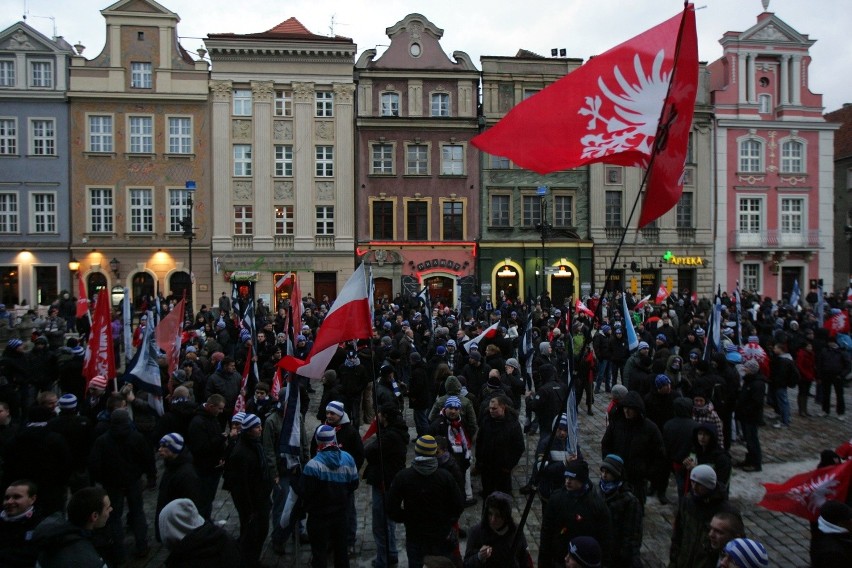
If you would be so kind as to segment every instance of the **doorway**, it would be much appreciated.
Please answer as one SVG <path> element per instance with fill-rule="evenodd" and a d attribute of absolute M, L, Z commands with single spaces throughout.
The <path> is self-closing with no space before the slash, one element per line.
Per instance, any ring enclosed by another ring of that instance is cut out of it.
<path fill-rule="evenodd" d="M 802 285 L 802 266 L 782 266 L 781 273 L 781 297 L 786 299 L 787 303 L 789 303 L 789 299 L 792 293 L 795 281 L 798 281 L 800 289 Z"/>
<path fill-rule="evenodd" d="M 337 286 L 337 274 L 334 272 L 316 272 L 314 275 L 314 297 L 318 300 L 323 298 L 323 296 L 328 296 L 329 300 L 333 302 L 336 298 Z"/>
<path fill-rule="evenodd" d="M 552 275 L 550 279 L 550 284 L 551 296 L 554 306 L 561 306 L 566 305 L 566 300 L 574 296 L 574 285 L 575 277 L 574 273 L 568 270 L 560 270 L 560 272 Z"/>
<path fill-rule="evenodd" d="M 445 306 L 454 306 L 454 287 L 455 281 L 451 278 L 443 276 L 433 276 L 424 279 L 424 285 L 427 287 L 433 309 L 439 303 Z"/>
<path fill-rule="evenodd" d="M 373 278 L 374 289 L 373 293 L 374 301 L 379 306 L 384 300 L 389 304 L 393 301 L 393 283 L 391 279 L 387 278 Z"/>

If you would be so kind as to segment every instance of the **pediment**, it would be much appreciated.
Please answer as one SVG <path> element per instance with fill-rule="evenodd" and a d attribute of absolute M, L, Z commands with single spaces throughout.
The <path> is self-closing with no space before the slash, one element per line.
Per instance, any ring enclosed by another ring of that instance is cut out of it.
<path fill-rule="evenodd" d="M 0 33 L 0 50 L 4 51 L 33 52 L 47 52 L 52 53 L 61 51 L 54 42 L 24 22 L 18 22 Z"/>
<path fill-rule="evenodd" d="M 739 35 L 739 41 L 794 44 L 809 46 L 815 42 L 809 39 L 807 35 L 801 34 L 773 14 L 767 18 L 760 20 L 756 25 Z"/>
<path fill-rule="evenodd" d="M 102 11 L 102 14 L 113 13 L 111 12 L 132 13 L 148 14 L 157 15 L 176 16 L 176 14 L 153 0 L 120 0 Z"/>

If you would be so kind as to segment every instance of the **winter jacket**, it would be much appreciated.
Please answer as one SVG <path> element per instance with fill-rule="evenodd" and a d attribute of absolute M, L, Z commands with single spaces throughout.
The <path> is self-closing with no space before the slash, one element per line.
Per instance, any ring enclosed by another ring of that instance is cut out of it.
<path fill-rule="evenodd" d="M 159 514 L 166 505 L 176 499 L 183 498 L 190 499 L 199 509 L 201 505 L 201 497 L 199 489 L 199 479 L 194 467 L 191 452 L 185 449 L 173 459 L 163 460 L 163 471 L 159 486 L 155 515 L 155 519 L 159 519 Z M 155 531 L 159 538 L 159 523 L 155 523 Z"/>
<path fill-rule="evenodd" d="M 430 412 L 429 417 L 430 422 L 434 421 L 441 411 L 446 400 L 450 396 L 455 396 L 459 398 L 462 404 L 461 415 L 460 415 L 469 434 L 472 438 L 476 435 L 478 428 L 476 413 L 472 401 L 465 396 L 461 394 L 462 386 L 459 380 L 454 376 L 450 376 L 445 381 L 444 386 L 446 394 L 438 398 L 434 403 Z"/>
<path fill-rule="evenodd" d="M 186 438 L 186 445 L 192 453 L 196 470 L 200 476 L 211 475 L 218 466 L 220 461 L 224 456 L 224 452 L 226 439 L 223 435 L 223 430 L 217 417 L 209 413 L 203 405 L 197 411 L 189 426 Z"/>
<path fill-rule="evenodd" d="M 555 380 L 550 380 L 542 384 L 532 397 L 527 400 L 528 408 L 535 412 L 538 416 L 539 422 L 543 427 L 549 427 L 555 418 L 565 411 L 568 392 L 567 386 L 562 382 Z"/>
<path fill-rule="evenodd" d="M 213 394 L 220 394 L 225 398 L 226 410 L 233 409 L 239 394 L 241 382 L 241 377 L 236 371 L 227 375 L 223 368 L 214 373 L 207 379 L 205 391 L 205 398 L 208 399 Z"/>
<path fill-rule="evenodd" d="M 439 468 L 435 457 L 416 457 L 411 467 L 402 470 L 394 478 L 389 489 L 387 503 L 387 513 L 392 520 L 405 524 L 407 538 L 422 542 L 441 542 L 447 539 L 453 525 L 458 519 L 464 508 L 464 500 L 463 493 L 449 471 Z"/>
<path fill-rule="evenodd" d="M 26 514 L 20 518 L 13 520 L 9 520 L 5 518 L 0 519 L 0 566 L 7 568 L 31 568 L 35 563 L 39 552 L 32 540 L 32 534 L 43 518 L 34 507 Z"/>
<path fill-rule="evenodd" d="M 155 432 L 154 439 L 159 440 L 165 435 L 171 433 L 178 433 L 185 437 L 188 435 L 189 426 L 198 409 L 199 405 L 189 400 L 183 399 L 173 401 L 169 408 L 159 420 Z"/>
<path fill-rule="evenodd" d="M 300 501 L 300 506 L 307 514 L 322 517 L 345 516 L 349 497 L 359 485 L 358 471 L 354 459 L 350 454 L 334 446 L 330 446 L 317 453 L 304 467 L 295 489 Z"/>
<path fill-rule="evenodd" d="M 640 552 L 642 537 L 642 509 L 636 496 L 624 485 L 607 494 L 602 491 L 600 487 L 594 488 L 605 503 L 610 515 L 612 530 L 612 541 L 613 545 L 611 566 L 629 568 L 641 568 Z"/>
<path fill-rule="evenodd" d="M 848 533 L 822 533 L 818 528 L 813 530 L 810 550 L 811 566 L 814 568 L 847 568 L 852 565 L 852 534 Z"/>
<path fill-rule="evenodd" d="M 425 364 L 421 363 L 411 364 L 408 395 L 409 399 L 409 405 L 412 410 L 425 410 L 430 409 L 434 401 L 435 396 L 431 389 L 431 381 L 427 376 Z"/>
<path fill-rule="evenodd" d="M 766 382 L 764 376 L 759 373 L 752 375 L 748 374 L 743 377 L 743 384 L 736 405 L 736 416 L 738 420 L 751 424 L 759 425 L 763 424 L 763 413 L 764 399 L 766 392 Z"/>
<path fill-rule="evenodd" d="M 525 536 L 521 533 L 519 546 L 513 558 L 511 552 L 512 538 L 515 528 L 511 525 L 507 526 L 508 531 L 500 535 L 491 529 L 487 520 L 477 524 L 470 529 L 466 543 L 464 558 L 464 568 L 526 568 L 529 564 L 529 555 L 528 546 Z M 485 561 L 481 561 L 478 554 L 483 545 L 491 546 L 492 551 L 491 556 Z"/>
<path fill-rule="evenodd" d="M 625 419 L 610 422 L 601 443 L 602 458 L 609 454 L 615 454 L 621 456 L 625 463 L 625 480 L 634 483 L 647 479 L 665 463 L 665 454 L 661 433 L 655 424 L 644 417 L 644 404 L 639 394 L 634 391 L 629 391 L 622 406 L 638 407 L 640 411 L 639 416 L 633 419 Z"/>
<path fill-rule="evenodd" d="M 734 507 L 726 500 L 726 489 L 718 485 L 708 494 L 702 497 L 692 494 L 686 496 L 681 500 L 675 520 L 670 551 L 670 568 L 712 568 L 716 566 L 717 556 L 715 552 L 711 550 L 708 537 L 710 523 L 714 515 L 721 511 L 735 511 Z"/>
<path fill-rule="evenodd" d="M 711 466 L 716 473 L 718 482 L 725 487 L 728 487 L 730 480 L 732 468 L 731 458 L 727 451 L 718 445 L 719 435 L 715 425 L 711 423 L 703 423 L 695 428 L 693 435 L 693 452 L 696 456 L 696 465 L 701 465 L 706 464 Z M 711 437 L 710 443 L 706 449 L 699 444 L 697 438 L 698 431 L 702 429 L 708 431 Z"/>
<path fill-rule="evenodd" d="M 171 553 L 164 563 L 167 568 L 197 568 L 201 566 L 205 568 L 230 568 L 240 565 L 241 561 L 238 544 L 233 537 L 220 528 L 206 521 L 205 524 L 187 533 L 182 539 L 171 546 Z"/>
<path fill-rule="evenodd" d="M 670 461 L 680 464 L 691 454 L 693 435 L 697 423 L 691 417 L 693 403 L 691 399 L 682 397 L 675 400 L 674 405 L 675 416 L 664 424 L 662 433 L 666 455 Z"/>
<path fill-rule="evenodd" d="M 643 398 L 647 416 L 661 431 L 667 421 L 674 417 L 674 402 L 677 396 L 673 391 L 666 394 L 661 393 L 655 388 Z"/>
<path fill-rule="evenodd" d="M 612 547 L 612 526 L 609 511 L 603 499 L 588 484 L 584 489 L 577 491 L 569 491 L 563 487 L 554 492 L 544 509 L 540 532 L 540 543 L 538 567 L 552 567 L 557 560 L 564 558 L 568 551 L 568 544 L 571 539 L 580 536 L 591 536 L 597 541 L 601 548 L 604 565 L 608 565 Z"/>
<path fill-rule="evenodd" d="M 367 484 L 383 490 L 388 489 L 395 475 L 405 467 L 406 453 L 410 439 L 407 426 L 400 415 L 387 426 L 379 429 L 378 436 L 365 446 L 364 453 L 367 464 L 363 476 Z M 379 437 L 381 441 L 381 454 L 379 450 Z"/>
<path fill-rule="evenodd" d="M 266 461 L 266 456 L 261 445 L 260 439 L 255 439 L 246 433 L 242 433 L 225 465 L 225 482 L 238 509 L 256 512 L 267 510 L 272 489 L 272 483 Z"/>
<path fill-rule="evenodd" d="M 359 471 L 364 461 L 364 446 L 357 428 L 352 423 L 348 414 L 345 412 L 339 423 L 335 427 L 337 444 L 340 449 L 346 451 L 355 460 L 356 468 Z M 311 456 L 317 456 L 316 430 L 313 435 L 311 436 L 310 449 Z"/>
<path fill-rule="evenodd" d="M 67 521 L 59 514 L 47 518 L 35 529 L 33 540 L 39 551 L 37 565 L 41 568 L 106 568 L 106 564 L 97 552 L 88 533 Z"/>
<path fill-rule="evenodd" d="M 106 488 L 128 489 L 144 474 L 151 480 L 156 479 L 156 468 L 153 451 L 146 439 L 129 424 L 121 424 L 111 423 L 108 431 L 96 439 L 89 458 L 89 471 L 93 482 L 99 482 Z"/>
<path fill-rule="evenodd" d="M 523 433 L 515 412 L 507 408 L 505 416 L 501 419 L 492 418 L 489 412 L 483 417 L 477 437 L 475 451 L 477 468 L 482 469 L 488 468 L 505 471 L 509 471 L 516 466 L 524 452 L 525 446 Z"/>

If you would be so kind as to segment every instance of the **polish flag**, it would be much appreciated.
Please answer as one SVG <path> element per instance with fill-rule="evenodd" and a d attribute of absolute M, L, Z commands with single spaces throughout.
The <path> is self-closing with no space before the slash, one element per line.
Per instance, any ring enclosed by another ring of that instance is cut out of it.
<path fill-rule="evenodd" d="M 814 523 L 818 518 L 821 507 L 827 500 L 845 501 L 852 478 L 852 460 L 848 460 L 839 465 L 821 468 L 794 476 L 782 484 L 764 483 L 767 492 L 762 500 L 757 505 L 771 510 L 788 513 L 807 519 Z"/>
<path fill-rule="evenodd" d="M 648 295 L 644 297 L 634 306 L 634 311 L 638 312 L 640 310 L 647 304 L 648 304 L 651 296 L 649 295 Z"/>
<path fill-rule="evenodd" d="M 183 336 L 181 329 L 184 319 L 185 303 L 185 299 L 183 299 L 159 322 L 154 330 L 154 335 L 157 345 L 165 354 L 168 364 L 169 377 L 177 368 L 179 361 L 181 343 Z"/>
<path fill-rule="evenodd" d="M 369 339 L 372 335 L 372 319 L 365 266 L 363 262 L 345 284 L 319 328 L 312 348 L 304 362 L 289 355 L 282 358 L 279 366 L 289 371 L 309 378 L 320 379 L 337 350 L 339 344 L 358 339 Z M 297 324 L 294 313 L 294 324 Z"/>
<path fill-rule="evenodd" d="M 89 304 L 86 291 L 86 287 L 81 273 L 79 270 L 77 274 L 78 280 L 78 298 L 76 304 L 76 318 L 82 318 L 87 316 L 89 309 Z"/>
<path fill-rule="evenodd" d="M 594 312 L 590 309 L 579 299 L 576 300 L 575 309 L 576 311 L 587 315 L 590 317 L 594 317 Z"/>
<path fill-rule="evenodd" d="M 499 321 L 493 324 L 487 328 L 481 333 L 477 336 L 469 341 L 463 344 L 462 346 L 469 354 L 470 346 L 475 345 L 478 347 L 479 343 L 484 339 L 488 338 L 489 339 L 495 336 L 500 323 Z"/>
<path fill-rule="evenodd" d="M 282 387 L 281 368 L 277 367 L 274 374 L 270 392 L 270 395 L 273 400 L 279 400 L 280 392 Z"/>
<path fill-rule="evenodd" d="M 88 388 L 88 382 L 94 377 L 99 375 L 111 380 L 115 379 L 116 373 L 111 327 L 110 306 L 107 288 L 102 288 L 98 293 L 95 303 L 95 307 L 90 336 L 86 346 L 84 360 L 83 373 Z"/>
<path fill-rule="evenodd" d="M 665 302 L 669 295 L 668 291 L 665 286 L 661 285 L 658 290 L 655 301 L 656 304 L 661 304 Z"/>

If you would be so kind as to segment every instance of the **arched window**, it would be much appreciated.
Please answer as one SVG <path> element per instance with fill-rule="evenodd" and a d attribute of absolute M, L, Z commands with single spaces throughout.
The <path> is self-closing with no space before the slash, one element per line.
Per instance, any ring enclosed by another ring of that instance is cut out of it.
<path fill-rule="evenodd" d="M 89 299 L 93 301 L 101 288 L 107 288 L 107 278 L 102 272 L 92 272 L 87 277 L 86 282 Z"/>
<path fill-rule="evenodd" d="M 758 173 L 763 171 L 763 145 L 761 141 L 754 139 L 747 139 L 740 142 L 739 149 L 739 171 L 745 173 Z"/>
<path fill-rule="evenodd" d="M 132 300 L 134 309 L 139 310 L 143 308 L 150 309 L 154 309 L 155 283 L 153 277 L 146 272 L 137 272 L 132 279 Z"/>
<path fill-rule="evenodd" d="M 186 295 L 187 301 L 191 302 L 191 296 L 192 292 L 190 275 L 186 272 L 180 271 L 176 271 L 169 277 L 169 287 L 170 295 L 178 301 L 184 298 L 184 292 Z"/>
<path fill-rule="evenodd" d="M 781 153 L 781 173 L 802 173 L 805 171 L 804 164 L 804 156 L 805 152 L 803 143 L 796 140 L 789 140 L 782 142 Z"/>

